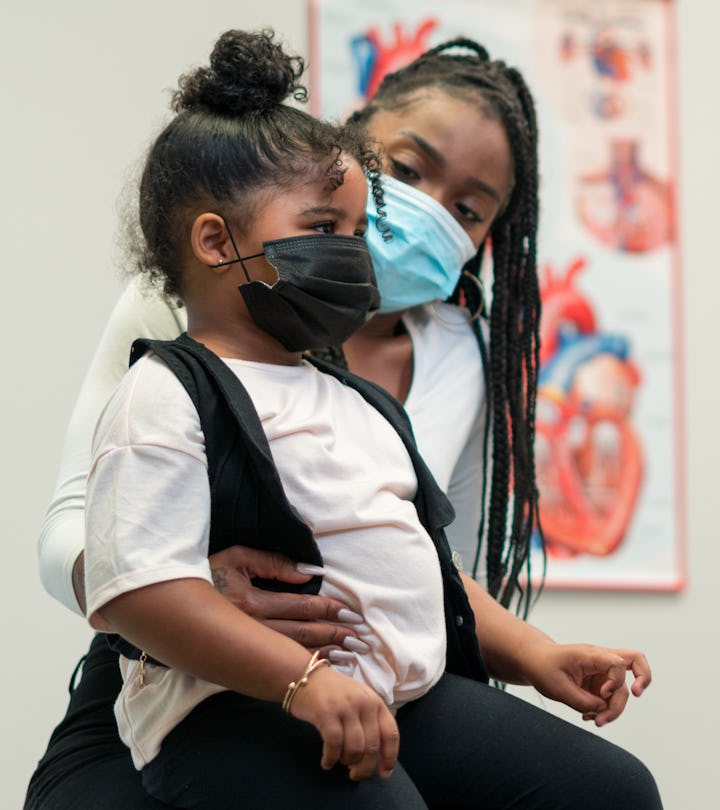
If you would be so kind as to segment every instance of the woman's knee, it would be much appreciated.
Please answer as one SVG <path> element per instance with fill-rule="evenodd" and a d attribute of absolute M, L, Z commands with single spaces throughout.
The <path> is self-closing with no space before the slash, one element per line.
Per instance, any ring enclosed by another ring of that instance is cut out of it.
<path fill-rule="evenodd" d="M 628 752 L 612 746 L 615 750 L 615 754 L 606 766 L 606 780 L 604 788 L 607 798 L 599 807 L 628 808 L 628 810 L 661 810 L 662 803 L 656 782 L 652 774 L 646 765 L 636 757 Z"/>

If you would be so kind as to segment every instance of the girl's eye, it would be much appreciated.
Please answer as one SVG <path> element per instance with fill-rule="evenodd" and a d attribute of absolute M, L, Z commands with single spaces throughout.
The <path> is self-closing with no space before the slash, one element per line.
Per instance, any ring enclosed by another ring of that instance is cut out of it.
<path fill-rule="evenodd" d="M 464 203 L 456 203 L 456 209 L 460 216 L 465 221 L 471 223 L 479 223 L 484 221 L 482 216 Z"/>
<path fill-rule="evenodd" d="M 417 172 L 407 165 L 393 158 L 390 158 L 390 162 L 393 174 L 396 178 L 407 182 L 412 181 L 419 180 L 420 178 Z"/>
<path fill-rule="evenodd" d="M 333 234 L 335 229 L 335 222 L 324 222 L 312 226 L 312 229 L 324 234 Z"/>
<path fill-rule="evenodd" d="M 360 237 L 365 238 L 367 232 L 367 228 L 363 227 L 364 228 L 359 228 L 355 230 L 354 235 Z"/>

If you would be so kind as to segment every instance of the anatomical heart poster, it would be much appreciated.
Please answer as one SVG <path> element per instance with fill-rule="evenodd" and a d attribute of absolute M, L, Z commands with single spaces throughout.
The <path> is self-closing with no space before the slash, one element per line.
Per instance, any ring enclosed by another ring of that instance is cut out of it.
<path fill-rule="evenodd" d="M 434 45 L 459 36 L 475 38 L 495 57 L 521 69 L 536 101 L 540 135 L 541 202 L 538 264 L 543 305 L 536 431 L 536 461 L 541 517 L 547 556 L 545 587 L 650 590 L 679 590 L 685 585 L 682 407 L 682 281 L 677 230 L 674 5 L 668 0 L 366 0 L 316 0 L 310 3 L 311 99 L 315 113 L 341 120 L 370 97 L 383 77 Z M 542 552 L 536 539 L 532 569 L 542 571 Z"/>

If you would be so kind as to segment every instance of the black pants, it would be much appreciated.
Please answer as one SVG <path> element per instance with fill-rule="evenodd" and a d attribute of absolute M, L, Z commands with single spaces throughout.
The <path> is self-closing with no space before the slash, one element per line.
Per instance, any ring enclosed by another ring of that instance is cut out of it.
<path fill-rule="evenodd" d="M 321 742 L 313 727 L 287 717 L 275 705 L 224 692 L 208 699 L 166 737 L 161 754 L 141 774 L 147 789 L 168 802 L 163 804 L 144 793 L 140 775 L 134 771 L 128 753 L 118 738 L 111 706 L 120 683 L 115 656 L 104 650 L 102 641 L 94 641 L 64 722 L 58 726 L 30 784 L 25 810 L 155 810 L 169 806 L 223 810 L 231 808 L 348 808 L 413 810 L 417 808 L 528 808 L 600 810 L 656 810 L 662 806 L 654 780 L 643 764 L 622 749 L 493 687 L 448 675 L 424 697 L 397 713 L 401 737 L 400 762 L 390 779 L 350 783 L 345 767 L 324 773 L 319 766 Z"/>

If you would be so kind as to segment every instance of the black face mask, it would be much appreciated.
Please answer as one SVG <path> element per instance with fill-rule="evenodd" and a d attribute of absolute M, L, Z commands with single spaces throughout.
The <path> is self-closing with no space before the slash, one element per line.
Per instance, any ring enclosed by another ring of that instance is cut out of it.
<path fill-rule="evenodd" d="M 263 242 L 263 253 L 242 257 L 222 264 L 239 262 L 244 266 L 244 260 L 264 255 L 277 271 L 279 279 L 271 286 L 262 281 L 251 281 L 238 287 L 253 320 L 258 326 L 277 340 L 289 351 L 299 351 L 340 345 L 367 321 L 370 314 L 378 308 L 380 300 L 370 254 L 363 237 L 319 234 L 287 238 Z"/>

